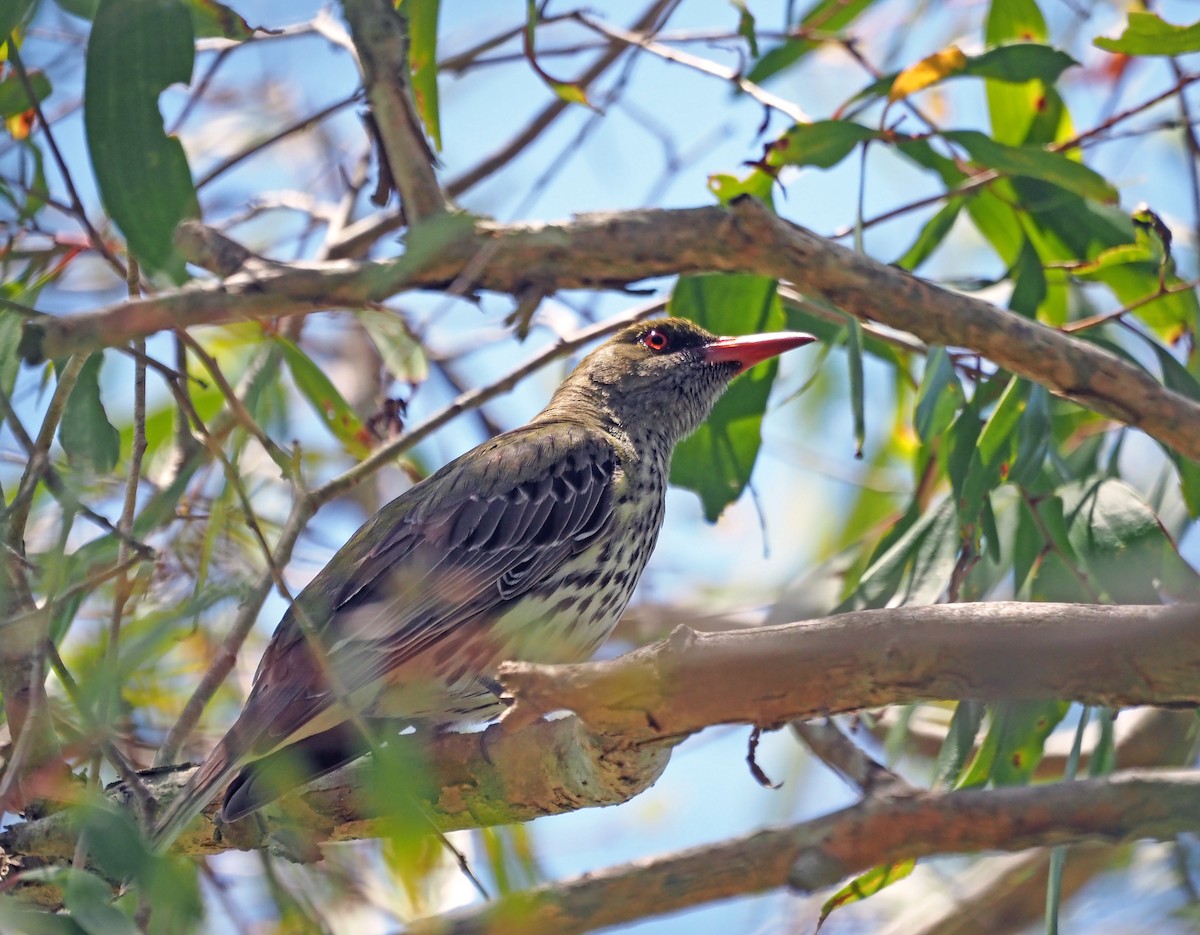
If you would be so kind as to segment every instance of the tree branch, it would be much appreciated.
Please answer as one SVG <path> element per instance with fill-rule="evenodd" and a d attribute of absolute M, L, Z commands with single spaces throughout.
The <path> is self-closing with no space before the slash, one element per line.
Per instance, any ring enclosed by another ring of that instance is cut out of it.
<path fill-rule="evenodd" d="M 801 292 L 819 295 L 853 315 L 906 331 L 929 343 L 964 347 L 1097 412 L 1143 431 L 1188 457 L 1200 461 L 1200 405 L 1162 386 L 1147 372 L 1098 347 L 972 297 L 952 293 L 841 246 L 775 216 L 759 203 L 745 198 L 732 206 L 590 215 L 562 223 L 501 225 L 482 221 L 433 250 L 387 262 L 333 262 L 244 271 L 215 284 L 211 282 L 66 318 L 41 317 L 26 322 L 20 353 L 30 362 L 120 343 L 167 328 L 269 318 L 378 301 L 409 288 L 445 289 L 471 269 L 470 288 L 518 294 L 534 286 L 546 293 L 569 288 L 621 288 L 651 277 L 704 272 L 742 272 L 768 275 L 793 284 Z M 486 247 L 487 263 L 477 262 Z"/>
<path fill-rule="evenodd" d="M 554 666 L 505 662 L 499 678 L 517 701 L 505 716 L 519 723 L 562 708 L 573 711 L 594 730 L 619 734 L 632 744 L 686 735 L 718 723 L 750 723 L 767 727 L 826 714 L 933 699 L 1065 699 L 1108 706 L 1200 704 L 1200 687 L 1194 675 L 1200 668 L 1200 609 L 1193 605 L 1123 606 L 998 602 L 856 611 L 808 622 L 703 634 L 681 626 L 668 638 L 607 662 Z"/>
<path fill-rule="evenodd" d="M 1130 771 L 1102 779 L 1061 784 L 867 798 L 854 806 L 816 820 L 632 863 L 505 897 L 484 906 L 410 924 L 405 935 L 525 935 L 579 933 L 689 908 L 703 903 L 786 886 L 808 893 L 875 866 L 939 854 L 994 850 L 1015 851 L 1038 846 L 1100 840 L 1115 843 L 1142 838 L 1170 838 L 1180 832 L 1200 828 L 1200 771 Z"/>
<path fill-rule="evenodd" d="M 375 123 L 382 146 L 380 172 L 389 171 L 400 197 L 408 225 L 446 210 L 447 203 L 434 174 L 435 157 L 428 143 L 415 107 L 409 84 L 408 38 L 405 21 L 389 0 L 345 0 L 342 4 L 359 58 Z"/>
<path fill-rule="evenodd" d="M 980 603 L 856 612 L 804 623 L 699 635 L 681 626 L 670 638 L 608 662 L 560 666 L 506 664 L 501 677 L 518 701 L 502 721 L 481 734 L 451 734 L 421 740 L 432 763 L 430 791 L 413 790 L 442 830 L 511 822 L 630 799 L 656 781 L 673 747 L 688 735 L 712 724 L 745 723 L 767 727 L 836 712 L 932 698 L 1066 698 L 1090 703 L 1192 705 L 1200 701 L 1194 673 L 1200 668 L 1200 635 L 1196 607 Z M 271 832 L 290 827 L 282 808 L 292 810 L 319 841 L 371 837 L 375 827 L 353 798 L 363 784 L 361 761 L 323 778 L 302 795 L 265 810 L 264 826 L 252 817 L 219 830 L 208 819 L 196 821 L 177 844 L 187 854 L 263 846 Z M 73 838 L 67 813 L 12 827 L 0 835 L 0 847 L 11 854 L 56 858 L 70 854 Z M 186 770 L 146 778 L 155 798 L 169 798 L 187 778 Z M 539 721 L 538 711 L 572 709 L 579 718 Z"/>

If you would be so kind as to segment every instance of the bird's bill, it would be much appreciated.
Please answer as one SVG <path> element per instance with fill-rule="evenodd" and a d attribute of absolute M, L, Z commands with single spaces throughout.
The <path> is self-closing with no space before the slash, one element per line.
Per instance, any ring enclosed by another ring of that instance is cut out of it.
<path fill-rule="evenodd" d="M 707 363 L 737 363 L 743 370 L 792 349 L 806 345 L 817 340 L 814 335 L 798 332 L 778 332 L 772 333 L 719 338 L 704 349 Z"/>

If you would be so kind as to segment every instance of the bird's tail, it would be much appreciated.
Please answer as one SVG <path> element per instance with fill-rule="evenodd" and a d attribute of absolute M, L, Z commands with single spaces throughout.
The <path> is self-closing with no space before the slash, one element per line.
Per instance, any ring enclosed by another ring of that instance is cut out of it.
<path fill-rule="evenodd" d="M 230 737 L 226 736 L 211 752 L 160 816 L 150 836 L 150 847 L 159 854 L 169 848 L 184 830 L 205 808 L 216 796 L 219 790 L 241 766 L 241 758 L 235 749 Z"/>

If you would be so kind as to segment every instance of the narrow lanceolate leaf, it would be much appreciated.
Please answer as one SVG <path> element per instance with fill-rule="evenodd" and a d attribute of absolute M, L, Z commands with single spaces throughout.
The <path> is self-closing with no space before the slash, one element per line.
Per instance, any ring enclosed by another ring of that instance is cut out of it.
<path fill-rule="evenodd" d="M 914 413 L 914 426 L 920 439 L 928 444 L 947 429 L 965 398 L 961 384 L 958 379 L 946 348 L 935 346 L 929 353 L 921 383 L 918 391 Z"/>
<path fill-rule="evenodd" d="M 403 0 L 398 9 L 407 17 L 409 37 L 409 60 L 413 95 L 418 114 L 436 149 L 440 151 L 442 147 L 440 124 L 436 53 L 437 28 L 440 0 Z"/>
<path fill-rule="evenodd" d="M 956 74 L 962 73 L 968 63 L 967 57 L 955 44 L 930 55 L 901 71 L 894 80 L 888 93 L 889 101 L 901 100 Z"/>
<path fill-rule="evenodd" d="M 833 35 L 848 26 L 875 2 L 875 0 L 820 0 L 809 7 L 794 31 L 797 35 L 820 34 Z M 794 66 L 808 54 L 822 45 L 821 40 L 805 38 L 789 38 L 784 43 L 769 50 L 756 62 L 747 77 L 753 82 L 762 83 L 777 74 Z"/>
<path fill-rule="evenodd" d="M 320 367 L 294 343 L 280 336 L 276 336 L 275 340 L 280 347 L 297 388 L 309 402 L 330 431 L 354 457 L 363 458 L 370 452 L 367 443 L 369 434 L 361 421 Z"/>
<path fill-rule="evenodd" d="M 905 253 L 894 264 L 911 272 L 920 267 L 936 250 L 943 242 L 953 226 L 966 200 L 960 196 L 951 199 L 923 226 L 917 238 Z"/>
<path fill-rule="evenodd" d="M 1028 782 L 1042 757 L 1045 741 L 1069 709 L 1069 702 L 1047 701 L 1013 701 L 995 705 L 991 713 L 991 723 L 984 741 L 970 767 L 955 788 L 972 788 L 982 786 L 991 781 L 998 785 L 1016 785 Z"/>
<path fill-rule="evenodd" d="M 413 338 L 399 314 L 370 309 L 358 311 L 354 314 L 370 337 L 379 354 L 384 366 L 395 379 L 414 384 L 423 382 L 428 376 L 428 364 L 421 347 Z"/>
<path fill-rule="evenodd" d="M 871 897 L 890 885 L 906 878 L 914 871 L 916 863 L 914 859 L 908 859 L 897 863 L 879 866 L 860 874 L 835 892 L 822 906 L 817 925 L 818 931 L 832 912 L 842 907 Z"/>
<path fill-rule="evenodd" d="M 190 81 L 194 56 L 192 19 L 181 0 L 100 0 L 88 43 L 84 95 L 84 120 L 89 151 L 104 206 L 125 235 L 130 249 L 148 271 L 166 273 L 178 282 L 185 278 L 184 261 L 172 245 L 173 230 L 182 219 L 200 214 L 187 160 L 179 140 L 166 136 L 157 99 L 169 85 Z"/>
<path fill-rule="evenodd" d="M 1093 41 L 1096 46 L 1106 51 L 1131 55 L 1175 56 L 1200 50 L 1200 21 L 1184 27 L 1166 22 L 1153 13 L 1131 11 L 1129 15 L 1128 25 L 1118 38 L 1099 37 Z"/>
<path fill-rule="evenodd" d="M 849 373 L 850 399 L 854 429 L 855 447 L 854 457 L 858 459 L 862 459 L 865 442 L 865 383 L 863 363 L 863 331 L 861 322 L 855 316 L 848 316 L 847 341 L 847 354 Z"/>
<path fill-rule="evenodd" d="M 1116 190 L 1104 177 L 1085 166 L 1058 153 L 1034 146 L 1028 147 L 1008 146 L 998 143 L 978 131 L 946 131 L 943 136 L 948 140 L 962 146 L 974 161 L 1007 175 L 1028 177 L 1049 182 L 1085 197 L 1113 203 L 1117 197 Z"/>
<path fill-rule="evenodd" d="M 701 498 L 706 518 L 713 523 L 725 507 L 736 500 L 748 484 L 761 441 L 760 431 L 762 416 L 777 369 L 775 360 L 759 365 L 738 378 L 714 408 L 708 419 L 694 434 L 678 445 L 672 463 L 670 482 L 697 492 Z M 670 314 L 686 316 L 715 334 L 739 334 L 783 330 L 787 322 L 772 279 L 746 275 L 706 275 L 680 278 L 670 301 Z"/>
<path fill-rule="evenodd" d="M 120 457 L 120 433 L 108 419 L 100 395 L 99 374 L 104 353 L 100 352 L 91 355 L 85 363 L 68 398 L 59 431 L 60 441 L 71 465 L 82 472 L 101 474 L 112 471 Z"/>

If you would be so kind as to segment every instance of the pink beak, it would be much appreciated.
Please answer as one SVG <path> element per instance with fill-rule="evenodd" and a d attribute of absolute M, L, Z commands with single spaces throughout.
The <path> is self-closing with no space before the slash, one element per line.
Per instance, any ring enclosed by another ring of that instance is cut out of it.
<path fill-rule="evenodd" d="M 719 338 L 705 348 L 705 356 L 708 363 L 737 363 L 741 371 L 789 350 L 803 346 L 817 340 L 813 335 L 799 332 L 776 332 L 778 333 L 758 334 Z"/>

